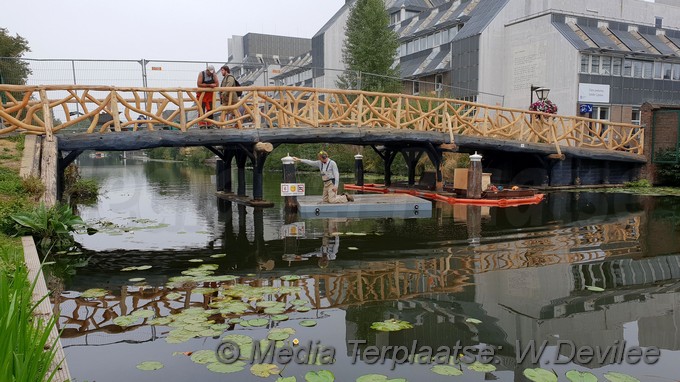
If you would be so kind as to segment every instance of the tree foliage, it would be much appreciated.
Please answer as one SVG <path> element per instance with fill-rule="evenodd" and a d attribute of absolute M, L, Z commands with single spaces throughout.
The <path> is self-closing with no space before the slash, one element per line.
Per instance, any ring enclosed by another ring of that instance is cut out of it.
<path fill-rule="evenodd" d="M 28 41 L 19 35 L 12 36 L 6 28 L 0 28 L 0 83 L 9 84 L 25 84 L 26 80 L 31 73 L 28 63 L 20 59 L 25 53 L 30 52 Z"/>
<path fill-rule="evenodd" d="M 352 5 L 346 27 L 343 51 L 343 59 L 348 71 L 340 77 L 337 83 L 339 87 L 381 92 L 393 92 L 398 91 L 400 84 L 398 68 L 392 67 L 397 55 L 397 49 L 399 45 L 398 36 L 389 26 L 389 17 L 383 0 L 358 0 Z"/>

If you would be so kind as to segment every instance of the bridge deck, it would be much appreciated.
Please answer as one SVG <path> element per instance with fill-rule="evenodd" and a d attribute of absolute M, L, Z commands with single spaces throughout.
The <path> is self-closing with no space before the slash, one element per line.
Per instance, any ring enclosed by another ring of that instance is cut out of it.
<path fill-rule="evenodd" d="M 284 129 L 233 129 L 197 130 L 189 134 L 178 131 L 159 130 L 153 131 L 94 133 L 86 134 L 56 134 L 59 150 L 66 151 L 82 150 L 125 151 L 162 147 L 209 146 L 252 144 L 259 142 L 269 142 L 274 144 L 291 143 L 318 143 L 329 142 L 358 145 L 381 145 L 398 144 L 407 145 L 417 143 L 438 146 L 455 143 L 455 147 L 448 147 L 448 151 L 470 152 L 476 150 L 494 150 L 530 154 L 547 155 L 556 153 L 555 145 L 547 143 L 534 143 L 487 137 L 470 136 L 454 134 L 454 142 L 448 133 L 433 131 L 421 131 L 405 129 L 399 130 L 389 128 L 361 127 L 339 127 L 327 129 L 301 127 Z M 576 157 L 627 162 L 646 163 L 644 155 L 628 152 L 594 148 L 560 146 L 562 153 Z"/>

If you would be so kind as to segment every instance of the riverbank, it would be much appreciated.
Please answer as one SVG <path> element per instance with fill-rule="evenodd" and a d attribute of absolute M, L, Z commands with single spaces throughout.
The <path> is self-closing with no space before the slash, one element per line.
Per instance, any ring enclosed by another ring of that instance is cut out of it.
<path fill-rule="evenodd" d="M 37 190 L 33 179 L 24 180 L 18 175 L 24 143 L 23 135 L 0 140 L 0 220 L 0 326 L 12 329 L 0 338 L 0 364 L 5 365 L 0 372 L 0 381 L 63 381 L 70 380 L 68 370 L 63 362 L 63 352 L 58 344 L 58 336 L 56 328 L 56 319 L 52 315 L 48 294 L 41 272 L 37 252 L 25 253 L 21 238 L 9 236 L 13 222 L 10 215 L 37 207 Z M 28 267 L 23 255 L 30 255 L 32 267 Z M 27 237 L 25 245 L 35 247 L 31 239 Z M 61 351 L 60 361 L 55 361 L 55 356 Z"/>

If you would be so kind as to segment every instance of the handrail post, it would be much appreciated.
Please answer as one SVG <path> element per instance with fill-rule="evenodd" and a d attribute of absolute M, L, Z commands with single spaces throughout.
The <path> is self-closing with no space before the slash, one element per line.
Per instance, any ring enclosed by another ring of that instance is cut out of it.
<path fill-rule="evenodd" d="M 399 95 L 398 98 L 397 103 L 397 107 L 395 119 L 395 126 L 397 129 L 401 129 L 401 125 L 402 105 L 403 95 Z"/>
<path fill-rule="evenodd" d="M 39 91 L 40 96 L 42 105 L 43 117 L 45 126 L 45 130 L 47 141 L 52 142 L 54 138 L 53 137 L 53 122 L 49 106 L 49 100 L 45 89 L 41 88 Z"/>
<path fill-rule="evenodd" d="M 315 127 L 319 127 L 319 96 L 318 91 L 317 89 L 313 89 L 313 96 L 312 105 L 313 109 L 312 111 L 313 115 L 312 116 L 313 126 Z"/>
<path fill-rule="evenodd" d="M 255 111 L 253 116 L 254 120 L 254 125 L 256 129 L 262 128 L 261 127 L 261 120 L 262 116 L 260 114 L 259 98 L 257 90 L 253 90 L 253 103 Z"/>
<path fill-rule="evenodd" d="M 178 93 L 178 104 L 180 115 L 180 127 L 181 131 L 186 132 L 187 127 L 186 124 L 187 122 L 185 109 L 183 97 L 183 90 L 179 90 Z"/>
<path fill-rule="evenodd" d="M 110 106 L 111 112 L 114 125 L 114 129 L 116 132 L 120 132 L 121 130 L 120 118 L 118 110 L 118 97 L 117 93 L 115 89 L 113 89 L 112 91 L 111 89 Z"/>

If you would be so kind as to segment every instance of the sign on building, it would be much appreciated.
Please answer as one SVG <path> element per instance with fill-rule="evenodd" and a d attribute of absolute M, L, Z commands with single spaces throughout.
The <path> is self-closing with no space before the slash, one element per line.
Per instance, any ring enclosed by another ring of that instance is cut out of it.
<path fill-rule="evenodd" d="M 281 183 L 281 196 L 305 196 L 305 183 Z"/>
<path fill-rule="evenodd" d="M 610 85 L 593 84 L 585 83 L 579 83 L 579 95 L 578 101 L 585 103 L 610 103 Z"/>

